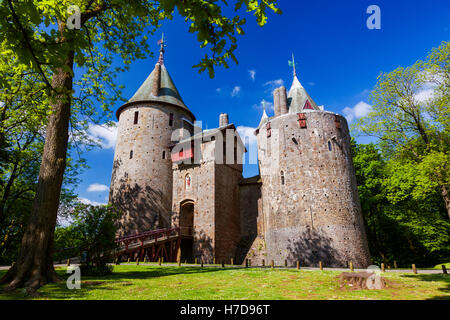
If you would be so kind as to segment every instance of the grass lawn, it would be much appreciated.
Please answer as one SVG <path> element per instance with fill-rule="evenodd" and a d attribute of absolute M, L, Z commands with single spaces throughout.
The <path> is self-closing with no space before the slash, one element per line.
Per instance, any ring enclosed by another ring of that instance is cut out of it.
<path fill-rule="evenodd" d="M 256 300 L 321 299 L 393 300 L 404 299 L 450 299 L 450 276 L 441 274 L 426 274 L 386 273 L 382 275 L 389 280 L 389 288 L 382 290 L 353 290 L 349 287 L 340 288 L 337 277 L 341 272 L 337 271 L 317 271 L 277 269 L 273 271 L 269 269 L 257 269 L 181 267 L 166 267 L 139 265 L 121 265 L 114 267 L 114 273 L 106 277 L 82 277 L 81 290 L 67 290 L 65 280 L 57 284 L 49 284 L 39 289 L 41 295 L 38 299 L 87 299 L 91 300 L 106 299 L 185 300 L 225 300 L 230 299 L 243 300 L 252 299 Z M 30 299 L 20 288 L 14 293 L 0 293 L 0 299 Z M 68 279 L 64 268 L 57 269 L 62 279 Z M 0 271 L 0 277 L 6 272 Z"/>

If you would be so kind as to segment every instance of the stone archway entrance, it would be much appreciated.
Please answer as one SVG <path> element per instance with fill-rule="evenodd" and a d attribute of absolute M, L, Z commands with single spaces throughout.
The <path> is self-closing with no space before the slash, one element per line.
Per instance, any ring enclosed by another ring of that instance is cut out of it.
<path fill-rule="evenodd" d="M 190 200 L 184 200 L 180 205 L 179 225 L 181 229 L 182 238 L 181 243 L 181 261 L 183 262 L 187 261 L 192 263 L 194 259 L 193 248 L 193 243 L 194 221 L 194 210 L 195 208 L 194 201 Z"/>

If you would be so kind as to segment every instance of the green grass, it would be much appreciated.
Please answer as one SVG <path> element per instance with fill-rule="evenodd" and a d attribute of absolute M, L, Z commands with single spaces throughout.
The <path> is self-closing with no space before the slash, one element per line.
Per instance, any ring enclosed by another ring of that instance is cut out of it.
<path fill-rule="evenodd" d="M 433 269 L 442 269 L 442 265 L 445 265 L 447 269 L 450 269 L 450 262 L 446 262 L 448 263 L 441 263 L 435 266 Z"/>
<path fill-rule="evenodd" d="M 390 286 L 383 290 L 351 290 L 351 288 L 340 288 L 337 277 L 341 272 L 335 271 L 316 271 L 276 269 L 257 269 L 181 267 L 171 267 L 124 265 L 114 266 L 114 273 L 106 277 L 82 277 L 81 290 L 67 290 L 65 280 L 67 276 L 64 269 L 56 270 L 65 281 L 55 284 L 49 284 L 39 289 L 41 295 L 38 299 L 115 299 L 188 300 L 201 300 L 205 299 L 218 300 L 234 299 L 241 300 L 253 299 L 257 300 L 320 299 L 394 300 L 403 299 L 450 299 L 450 277 L 442 274 L 418 274 L 386 273 L 382 275 L 389 280 Z M 12 293 L 0 293 L 0 299 L 31 299 L 20 289 Z M 1 277 L 6 271 L 0 271 Z"/>

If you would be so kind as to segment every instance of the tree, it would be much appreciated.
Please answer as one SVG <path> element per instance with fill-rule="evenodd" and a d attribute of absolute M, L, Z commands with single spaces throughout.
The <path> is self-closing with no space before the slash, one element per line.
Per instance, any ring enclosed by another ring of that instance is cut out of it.
<path fill-rule="evenodd" d="M 31 209 L 35 193 L 44 143 L 45 128 L 48 112 L 48 102 L 44 84 L 38 73 L 17 62 L 13 52 L 4 50 L 4 46 L 0 43 L 0 50 L 5 54 L 0 57 L 0 73 L 2 74 L 0 92 L 0 136 L 1 164 L 0 177 L 0 264 L 10 264 L 16 260 L 18 250 Z M 65 187 L 62 192 L 62 198 L 66 203 L 72 196 L 67 188 L 77 182 L 76 175 L 83 166 L 83 159 L 69 159 L 64 179 Z M 73 140 L 70 147 L 73 147 Z"/>
<path fill-rule="evenodd" d="M 439 189 L 449 217 L 450 217 L 450 84 L 450 42 L 443 42 L 439 48 L 433 50 L 425 62 L 419 61 L 412 66 L 407 68 L 401 67 L 389 73 L 384 73 L 379 76 L 377 85 L 371 94 L 372 112 L 367 116 L 360 119 L 355 128 L 360 133 L 377 137 L 384 153 L 387 157 L 396 158 L 406 165 L 413 166 L 414 181 L 413 192 L 415 199 L 423 199 L 435 190 Z"/>
<path fill-rule="evenodd" d="M 46 129 L 45 141 L 36 194 L 18 259 L 14 265 L 1 280 L 10 290 L 23 286 L 35 289 L 50 281 L 59 281 L 53 266 L 53 240 L 60 194 L 66 163 L 71 113 L 76 112 L 94 100 L 99 101 L 106 113 L 111 102 L 120 92 L 112 81 L 116 70 L 110 68 L 114 55 L 121 56 L 126 68 L 135 58 L 142 58 L 149 53 L 146 34 L 153 34 L 162 20 L 172 18 L 176 7 L 180 15 L 190 22 L 189 32 L 197 34 L 198 41 L 211 52 L 211 56 L 206 55 L 197 66 L 200 72 L 207 70 L 212 77 L 215 66 L 222 65 L 227 66 L 227 59 L 235 60 L 236 34 L 243 34 L 242 28 L 246 21 L 237 15 L 231 18 L 226 17 L 216 0 L 191 0 L 179 2 L 171 0 L 151 1 L 93 0 L 80 0 L 76 1 L 56 0 L 41 1 L 27 0 L 19 1 L 5 0 L 0 6 L 0 43 L 4 43 L 7 50 L 12 50 L 17 56 L 18 61 L 38 72 L 47 89 L 50 113 Z M 246 10 L 253 13 L 261 26 L 267 22 L 267 9 L 280 13 L 273 0 L 236 0 L 234 11 L 238 12 L 244 4 Z M 67 24 L 70 14 L 66 9 L 74 3 L 80 8 L 80 30 L 70 29 Z M 80 91 L 86 93 L 86 99 L 74 99 L 74 66 L 84 69 Z M 51 78 L 47 76 L 44 66 L 48 68 Z M 228 6 L 225 0 L 222 6 Z"/>
<path fill-rule="evenodd" d="M 375 144 L 362 145 L 352 141 L 352 150 L 358 187 L 371 255 L 374 262 L 378 263 L 392 264 L 395 260 L 400 265 L 409 265 L 413 263 L 427 267 L 447 261 L 450 253 L 450 222 L 446 217 L 445 209 L 440 196 L 439 189 L 432 189 L 425 199 L 416 199 L 412 191 L 414 185 L 415 167 L 409 167 L 396 159 L 385 159 Z"/>

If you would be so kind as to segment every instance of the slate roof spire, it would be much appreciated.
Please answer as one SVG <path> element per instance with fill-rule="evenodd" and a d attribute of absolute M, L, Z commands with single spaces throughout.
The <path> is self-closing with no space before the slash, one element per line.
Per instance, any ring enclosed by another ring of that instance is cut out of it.
<path fill-rule="evenodd" d="M 170 104 L 181 108 L 189 112 L 195 120 L 195 117 L 184 103 L 164 63 L 165 44 L 164 35 L 163 35 L 161 40 L 157 41 L 160 48 L 160 53 L 158 61 L 155 65 L 154 69 L 128 102 L 119 108 L 116 113 L 118 119 L 121 111 L 128 106 L 134 104 L 144 102 L 160 102 Z"/>
<path fill-rule="evenodd" d="M 293 60 L 289 63 L 293 68 L 293 82 L 288 95 L 288 104 L 290 113 L 300 113 L 309 110 L 321 110 L 318 106 L 310 96 L 300 82 L 297 75 L 295 64 L 294 55 L 292 55 Z"/>

